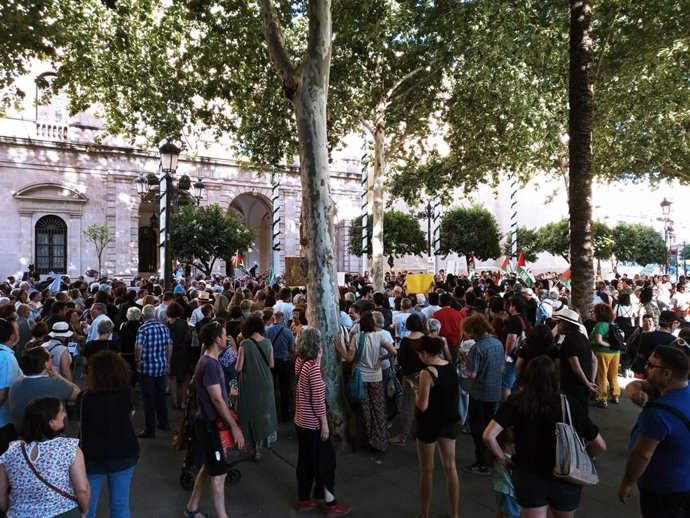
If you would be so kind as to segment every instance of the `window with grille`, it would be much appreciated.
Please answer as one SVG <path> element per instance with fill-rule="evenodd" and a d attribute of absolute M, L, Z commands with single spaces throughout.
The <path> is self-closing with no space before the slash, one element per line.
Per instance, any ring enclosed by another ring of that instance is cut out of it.
<path fill-rule="evenodd" d="M 66 273 L 67 227 L 64 221 L 60 217 L 53 215 L 48 215 L 39 219 L 35 227 L 35 262 L 36 272 L 40 274 L 46 274 L 50 272 L 61 274 Z"/>

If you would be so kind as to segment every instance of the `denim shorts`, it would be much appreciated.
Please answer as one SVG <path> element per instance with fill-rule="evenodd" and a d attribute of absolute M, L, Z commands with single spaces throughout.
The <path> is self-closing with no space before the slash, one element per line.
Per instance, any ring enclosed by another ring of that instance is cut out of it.
<path fill-rule="evenodd" d="M 554 477 L 546 477 L 527 473 L 515 467 L 512 474 L 517 502 L 523 508 L 533 508 L 542 507 L 547 505 L 558 511 L 566 512 L 577 510 L 581 499 L 582 487 L 577 485 L 562 481 Z"/>
<path fill-rule="evenodd" d="M 502 390 L 511 390 L 516 380 L 516 367 L 514 361 L 509 363 L 505 363 L 502 373 Z"/>

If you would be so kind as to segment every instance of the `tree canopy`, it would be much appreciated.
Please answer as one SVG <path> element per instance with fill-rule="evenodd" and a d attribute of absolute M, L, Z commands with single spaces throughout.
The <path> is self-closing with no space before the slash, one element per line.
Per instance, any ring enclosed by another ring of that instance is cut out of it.
<path fill-rule="evenodd" d="M 387 211 L 384 215 L 383 251 L 384 255 L 398 257 L 409 255 L 423 255 L 427 250 L 427 237 L 420 227 L 417 219 L 412 215 L 398 211 Z M 349 235 L 348 248 L 350 253 L 358 256 L 362 255 L 362 217 L 360 216 L 351 222 Z M 369 225 L 368 236 L 371 236 L 372 219 L 368 219 Z M 367 250 L 371 251 L 370 243 Z"/>
<path fill-rule="evenodd" d="M 519 226 L 517 228 L 517 250 L 525 253 L 525 259 L 529 262 L 536 262 L 538 258 L 538 253 L 544 251 L 539 240 L 539 233 L 537 229 Z M 512 256 L 512 233 L 508 232 L 505 236 L 505 240 L 502 246 L 502 251 L 503 255 L 510 257 Z"/>
<path fill-rule="evenodd" d="M 456 253 L 467 258 L 473 253 L 475 258 L 482 260 L 486 260 L 499 257 L 501 253 L 500 243 L 501 235 L 496 221 L 492 213 L 482 207 L 474 206 L 469 208 L 459 208 L 453 209 L 444 214 L 441 220 L 440 233 L 440 245 L 442 254 Z"/>
<path fill-rule="evenodd" d="M 570 263 L 570 253 L 569 224 L 568 219 L 565 218 L 557 222 L 548 223 L 538 230 L 538 241 L 542 250 L 555 256 L 561 257 Z"/>
<path fill-rule="evenodd" d="M 52 60 L 57 56 L 56 48 L 59 44 L 59 37 L 61 33 L 57 26 L 54 2 L 38 0 L 26 0 L 22 1 L 0 2 L 0 33 L 4 35 L 0 40 L 0 115 L 4 115 L 7 108 L 22 101 L 27 93 L 16 85 L 16 79 L 30 72 L 31 59 Z"/>
<path fill-rule="evenodd" d="M 221 259 L 229 262 L 237 250 L 244 253 L 252 248 L 255 237 L 253 229 L 249 227 L 239 217 L 226 213 L 217 203 L 206 206 L 198 207 L 194 205 L 185 205 L 176 213 L 172 215 L 170 226 L 170 245 L 173 258 L 186 263 L 192 264 L 205 274 L 210 275 L 216 260 Z"/>
<path fill-rule="evenodd" d="M 666 260 L 666 247 L 663 236 L 652 227 L 640 224 L 619 223 L 611 230 L 612 242 L 612 252 L 619 261 L 634 262 L 640 265 L 645 265 L 651 263 L 664 264 Z"/>

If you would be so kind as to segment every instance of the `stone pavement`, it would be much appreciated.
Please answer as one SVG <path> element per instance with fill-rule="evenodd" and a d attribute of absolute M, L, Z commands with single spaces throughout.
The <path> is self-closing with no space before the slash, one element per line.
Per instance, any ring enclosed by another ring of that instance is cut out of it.
<path fill-rule="evenodd" d="M 336 493 L 338 499 L 353 506 L 353 517 L 413 518 L 418 513 L 417 466 L 414 442 L 410 441 L 405 447 L 390 447 L 387 453 L 373 454 L 362 451 L 337 456 Z M 267 452 L 258 465 L 250 460 L 237 465 L 243 475 L 239 482 L 226 488 L 227 510 L 233 518 L 285 518 L 297 516 L 293 506 L 296 499 L 295 467 L 298 447 L 292 425 L 285 424 L 280 426 L 279 439 L 272 452 Z M 620 405 L 609 405 L 608 409 L 592 408 L 590 414 L 608 444 L 608 452 L 600 457 L 597 465 L 601 481 L 599 485 L 584 489 L 582 503 L 576 515 L 580 518 L 635 518 L 640 516 L 637 497 L 627 506 L 617 503 L 616 493 L 625 465 L 624 449 L 639 409 L 623 396 Z M 159 432 L 155 440 L 140 440 L 142 454 L 134 476 L 132 488 L 132 518 L 178 518 L 183 516 L 183 510 L 190 493 L 181 488 L 179 481 L 182 454 L 171 450 L 172 432 Z M 470 475 L 460 470 L 461 490 L 461 515 L 465 518 L 492 518 L 496 516 L 492 477 Z M 448 517 L 444 478 L 437 461 L 434 483 L 432 518 Z M 460 434 L 457 449 L 457 466 L 473 462 L 473 447 L 470 435 Z M 107 518 L 107 495 L 103 490 L 99 504 L 99 517 Z M 304 518 L 316 518 L 323 515 L 318 511 L 299 513 Z M 210 499 L 205 495 L 200 509 L 211 512 Z M 140 410 L 135 416 L 135 428 L 140 431 L 143 415 Z M 171 410 L 171 421 L 175 424 L 181 418 L 182 412 Z"/>

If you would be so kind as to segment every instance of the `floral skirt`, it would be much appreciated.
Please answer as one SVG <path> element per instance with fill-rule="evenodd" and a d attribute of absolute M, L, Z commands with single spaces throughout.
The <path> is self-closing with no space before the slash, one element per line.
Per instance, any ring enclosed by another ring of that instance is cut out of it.
<path fill-rule="evenodd" d="M 386 405 L 383 381 L 377 382 L 365 382 L 364 384 L 366 395 L 356 411 L 358 438 L 359 444 L 366 444 L 373 449 L 377 451 L 387 451 L 389 440 L 386 415 Z"/>

